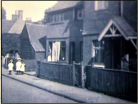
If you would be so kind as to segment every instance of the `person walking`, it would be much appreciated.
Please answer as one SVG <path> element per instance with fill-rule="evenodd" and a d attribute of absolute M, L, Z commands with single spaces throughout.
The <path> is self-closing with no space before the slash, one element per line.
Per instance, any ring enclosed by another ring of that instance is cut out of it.
<path fill-rule="evenodd" d="M 22 62 L 21 69 L 21 74 L 24 74 L 25 68 L 25 64 L 26 63 Z"/>
<path fill-rule="evenodd" d="M 11 60 L 8 65 L 8 69 L 10 76 L 12 73 L 14 65 L 12 60 Z"/>
<path fill-rule="evenodd" d="M 20 59 L 18 59 L 18 61 L 16 63 L 16 74 L 19 74 L 20 73 L 22 64 Z"/>

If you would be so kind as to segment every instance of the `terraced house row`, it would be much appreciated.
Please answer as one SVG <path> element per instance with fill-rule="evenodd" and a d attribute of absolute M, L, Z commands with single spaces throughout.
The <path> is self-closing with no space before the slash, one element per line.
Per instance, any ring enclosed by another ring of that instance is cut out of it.
<path fill-rule="evenodd" d="M 32 58 L 42 59 L 46 59 L 48 61 L 61 61 L 70 64 L 74 61 L 77 63 L 83 61 L 85 65 L 93 64 L 94 66 L 99 65 L 102 67 L 113 69 L 119 69 L 123 68 L 129 71 L 129 68 L 123 66 L 123 62 L 121 63 L 126 56 L 127 61 L 130 65 L 136 58 L 137 49 L 136 46 L 137 35 L 136 6 L 136 1 L 97 1 L 60 1 L 54 6 L 45 12 L 46 13 L 45 18 L 46 23 L 43 27 L 42 25 L 26 24 L 23 30 L 21 37 L 21 43 L 23 44 L 25 35 L 28 33 L 28 38 L 31 43 L 29 49 L 32 46 L 35 52 L 39 51 L 39 55 L 35 56 L 30 49 L 30 53 L 25 54 L 27 50 L 28 49 L 24 49 L 27 45 L 22 45 L 21 48 L 24 51 L 21 51 L 21 56 L 24 58 L 31 58 L 31 55 L 33 55 Z M 33 41 L 32 37 L 37 39 L 36 40 L 40 39 L 37 37 L 42 37 L 47 39 L 41 39 L 42 40 L 46 40 L 46 42 L 40 42 L 43 44 L 39 44 L 40 40 L 39 42 Z M 135 68 L 130 69 L 137 71 L 135 66 Z M 31 54 L 28 57 L 27 54 Z M 51 60 L 48 60 L 48 56 L 49 58 Z M 27 44 L 27 42 L 24 43 Z"/>
<path fill-rule="evenodd" d="M 98 91 L 115 96 L 127 99 L 136 100 L 136 90 L 137 56 L 137 1 L 60 1 L 52 7 L 45 11 L 45 24 L 39 24 L 25 23 L 24 27 L 20 36 L 20 45 L 21 43 L 20 52 L 21 58 L 27 60 L 39 60 L 38 69 L 39 77 L 52 78 L 57 81 L 71 84 L 75 85 L 76 83 L 82 85 L 87 88 L 93 90 Z M 72 65 L 78 65 L 78 70 L 75 66 L 75 73 L 79 73 L 74 75 Z M 84 72 L 86 77 L 84 83 L 83 76 Z"/>

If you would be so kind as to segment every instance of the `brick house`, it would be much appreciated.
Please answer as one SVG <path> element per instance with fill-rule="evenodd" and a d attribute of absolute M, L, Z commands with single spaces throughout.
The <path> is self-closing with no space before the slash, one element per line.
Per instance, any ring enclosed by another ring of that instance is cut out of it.
<path fill-rule="evenodd" d="M 83 1 L 59 1 L 58 3 L 51 8 L 45 11 L 46 16 L 45 14 L 46 27 L 47 25 L 46 34 L 46 57 L 47 61 L 49 61 L 48 57 L 54 62 L 59 62 L 72 63 L 73 61 L 77 62 L 81 62 L 82 60 L 82 36 L 83 18 Z M 56 53 L 57 51 L 57 55 L 53 55 Z M 58 47 L 56 50 L 55 46 Z"/>
<path fill-rule="evenodd" d="M 137 2 L 135 1 L 84 1 L 84 9 L 83 30 L 83 61 L 85 66 L 88 65 L 93 65 L 93 67 L 104 67 L 108 69 L 121 69 L 125 70 L 136 71 L 137 63 L 137 47 L 136 43 L 137 39 L 137 15 L 136 17 L 137 11 Z"/>

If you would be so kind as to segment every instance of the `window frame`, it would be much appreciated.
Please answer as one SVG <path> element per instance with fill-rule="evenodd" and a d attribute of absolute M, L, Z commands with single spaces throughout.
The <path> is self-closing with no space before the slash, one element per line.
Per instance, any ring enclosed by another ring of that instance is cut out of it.
<path fill-rule="evenodd" d="M 59 61 L 52 61 L 52 46 L 53 43 L 59 41 L 57 40 L 53 40 L 48 42 L 48 47 L 50 47 L 51 49 L 51 53 L 49 54 L 47 55 L 51 55 L 51 61 L 49 62 L 61 62 L 61 61 L 65 62 L 67 57 L 66 56 L 67 52 L 66 54 L 66 46 L 67 48 L 66 40 L 59 40 L 60 43 L 61 41 L 60 45 L 61 43 L 60 48 L 60 52 Z M 64 56 L 64 60 L 60 59 L 61 57 L 61 52 L 62 48 L 64 48 L 65 52 Z M 62 43 L 63 42 L 65 42 L 65 45 L 63 47 Z M 49 53 L 49 49 L 48 48 L 48 53 Z"/>
<path fill-rule="evenodd" d="M 83 12 L 84 14 L 84 10 L 82 9 L 77 9 L 77 18 L 78 20 L 83 19 L 84 15 Z M 80 15 L 81 13 L 81 17 Z"/>
<path fill-rule="evenodd" d="M 108 1 L 94 1 L 95 7 L 94 5 L 95 9 L 94 7 L 95 11 L 101 10 L 104 10 L 108 8 Z M 101 2 L 102 5 L 100 5 Z M 100 2 L 100 3 L 99 4 L 99 2 Z"/>
<path fill-rule="evenodd" d="M 101 58 L 102 54 L 101 56 L 102 52 L 103 50 L 104 52 L 104 45 L 102 45 L 102 41 L 94 40 L 92 42 L 92 52 L 94 50 L 95 52 L 95 56 L 93 58 L 93 63 L 96 64 L 94 63 L 99 64 L 103 64 L 105 63 L 101 61 L 104 59 L 101 59 L 102 57 Z M 99 51 L 98 56 L 98 61 L 96 63 L 96 51 Z M 97 46 L 95 45 L 96 41 L 98 45 Z M 92 53 L 92 54 L 93 54 L 94 53 Z"/>
<path fill-rule="evenodd" d="M 52 23 L 59 23 L 64 21 L 64 14 L 62 13 L 57 13 L 59 14 L 54 14 L 52 17 Z"/>

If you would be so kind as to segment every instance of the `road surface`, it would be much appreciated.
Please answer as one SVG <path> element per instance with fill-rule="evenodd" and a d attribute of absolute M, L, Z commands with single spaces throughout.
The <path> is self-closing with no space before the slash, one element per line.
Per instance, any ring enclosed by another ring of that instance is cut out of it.
<path fill-rule="evenodd" d="M 26 84 L 9 78 L 4 76 L 2 76 L 2 103 L 78 103 L 76 102 L 65 98 L 48 92 L 37 88 Z"/>

